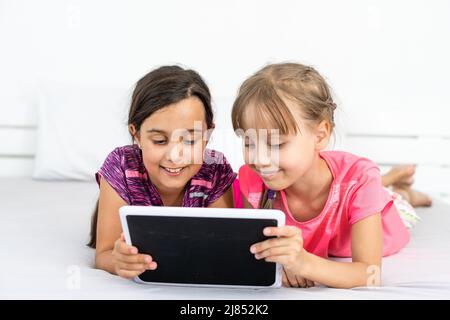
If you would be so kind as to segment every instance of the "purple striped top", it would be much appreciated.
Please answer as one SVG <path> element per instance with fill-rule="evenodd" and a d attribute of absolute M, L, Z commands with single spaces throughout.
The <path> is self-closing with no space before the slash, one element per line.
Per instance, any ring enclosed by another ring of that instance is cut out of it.
<path fill-rule="evenodd" d="M 145 168 L 143 163 L 141 150 L 135 145 L 127 145 L 115 149 L 108 155 L 99 171 L 95 174 L 98 185 L 102 176 L 128 205 L 157 206 L 164 206 L 156 188 L 151 181 Z M 223 154 L 217 151 L 206 149 L 203 163 L 200 169 L 187 184 L 182 204 L 185 207 L 206 207 L 221 197 L 233 183 L 237 174 L 233 172 L 232 168 L 225 158 Z"/>

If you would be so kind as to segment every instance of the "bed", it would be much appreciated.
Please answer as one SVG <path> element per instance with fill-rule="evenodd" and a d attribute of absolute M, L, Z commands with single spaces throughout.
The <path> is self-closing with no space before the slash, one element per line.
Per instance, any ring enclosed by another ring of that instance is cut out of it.
<path fill-rule="evenodd" d="M 0 212 L 2 262 L 0 266 L 0 298 L 5 299 L 219 299 L 228 300 L 251 299 L 444 299 L 450 298 L 450 205 L 436 199 L 432 208 L 418 210 L 424 220 L 412 231 L 411 242 L 398 254 L 384 259 L 382 276 L 383 286 L 379 288 L 357 288 L 349 290 L 333 289 L 319 286 L 307 289 L 290 288 L 270 289 L 229 289 L 173 287 L 140 285 L 128 280 L 123 279 L 93 267 L 94 251 L 84 245 L 88 239 L 90 216 L 98 191 L 96 184 L 91 182 L 50 182 L 38 181 L 27 178 L 0 178 L 1 207 Z"/>

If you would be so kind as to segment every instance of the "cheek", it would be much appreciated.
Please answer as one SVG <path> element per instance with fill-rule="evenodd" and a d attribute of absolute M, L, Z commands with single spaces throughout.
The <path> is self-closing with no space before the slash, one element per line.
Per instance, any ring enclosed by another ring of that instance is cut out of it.
<path fill-rule="evenodd" d="M 304 167 L 308 165 L 311 151 L 305 150 L 304 146 L 294 145 L 287 148 L 281 149 L 279 153 L 279 161 L 280 167 L 288 171 L 289 170 L 301 171 Z"/>
<path fill-rule="evenodd" d="M 249 154 L 248 150 L 245 148 L 243 148 L 242 151 L 243 151 L 243 155 L 245 163 L 247 163 L 248 165 L 250 157 Z"/>
<path fill-rule="evenodd" d="M 292 158 L 281 158 L 279 163 L 279 167 L 285 171 L 289 172 L 296 171 L 300 170 L 301 166 L 301 163 L 295 159 L 291 157 Z"/>
<path fill-rule="evenodd" d="M 192 159 L 197 158 L 195 159 L 200 159 L 203 161 L 204 152 L 206 148 L 206 143 L 204 142 L 200 143 L 198 143 L 189 149 L 190 154 Z"/>
<path fill-rule="evenodd" d="M 279 167 L 287 171 L 289 170 L 293 170 L 297 169 L 302 166 L 302 161 L 303 161 L 301 149 L 297 146 L 288 146 L 290 147 L 280 149 L 278 153 L 278 157 Z"/>
<path fill-rule="evenodd" d="M 153 148 L 143 149 L 142 154 L 144 164 L 148 171 L 149 170 L 159 167 L 159 165 L 161 161 L 164 157 L 165 152 L 164 148 L 160 147 L 158 148 Z"/>
<path fill-rule="evenodd" d="M 202 165 L 204 158 L 204 152 L 206 147 L 206 143 L 199 143 L 192 146 L 188 146 L 184 147 L 183 152 L 183 163 L 187 164 L 188 165 Z"/>
<path fill-rule="evenodd" d="M 253 164 L 254 162 L 256 151 L 253 150 L 248 148 L 243 148 L 243 152 L 244 162 L 247 164 Z"/>

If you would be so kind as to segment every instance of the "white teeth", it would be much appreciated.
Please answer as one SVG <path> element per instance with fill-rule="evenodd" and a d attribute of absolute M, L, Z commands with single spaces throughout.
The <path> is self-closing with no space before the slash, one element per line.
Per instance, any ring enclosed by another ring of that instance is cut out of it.
<path fill-rule="evenodd" d="M 180 172 L 183 168 L 173 168 L 175 169 L 169 168 L 165 168 L 164 166 L 164 169 L 171 173 L 176 173 Z"/>
<path fill-rule="evenodd" d="M 278 171 L 265 172 L 261 172 L 261 171 L 259 172 L 261 177 L 265 178 L 269 178 L 274 176 L 274 175 L 278 173 Z"/>
<path fill-rule="evenodd" d="M 278 172 L 278 171 L 263 172 L 261 170 L 260 173 L 262 175 L 271 175 Z"/>

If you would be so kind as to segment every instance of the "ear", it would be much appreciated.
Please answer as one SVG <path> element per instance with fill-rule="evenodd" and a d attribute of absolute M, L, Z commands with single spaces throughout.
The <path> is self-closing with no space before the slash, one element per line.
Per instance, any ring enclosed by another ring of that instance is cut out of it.
<path fill-rule="evenodd" d="M 324 120 L 319 123 L 319 124 L 316 129 L 315 135 L 316 145 L 316 149 L 320 151 L 326 148 L 328 144 L 330 138 L 331 132 L 331 126 L 329 122 L 330 121 Z"/>
<path fill-rule="evenodd" d="M 130 124 L 128 127 L 129 131 L 133 138 L 135 140 L 139 147 L 140 147 L 140 133 L 138 132 L 133 124 Z"/>

